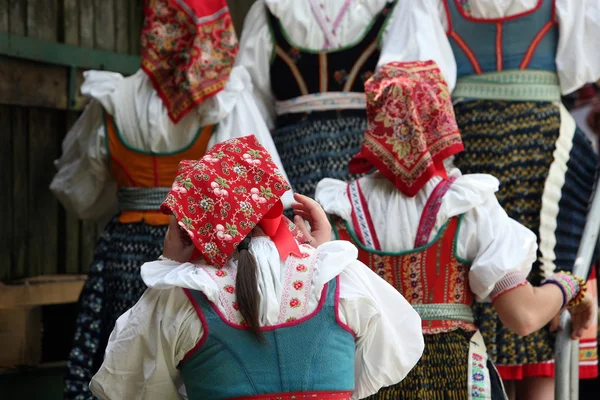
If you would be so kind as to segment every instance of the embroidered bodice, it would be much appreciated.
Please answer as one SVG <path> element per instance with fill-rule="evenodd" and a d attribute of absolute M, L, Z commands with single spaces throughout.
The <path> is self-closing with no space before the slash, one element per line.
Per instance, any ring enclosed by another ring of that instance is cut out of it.
<path fill-rule="evenodd" d="M 364 92 L 364 83 L 374 72 L 380 55 L 379 40 L 388 17 L 394 5 L 394 1 L 389 1 L 385 6 L 375 17 L 362 36 L 357 42 L 348 46 L 317 51 L 303 48 L 292 43 L 278 19 L 267 9 L 274 45 L 272 60 L 270 68 L 271 84 L 275 98 L 279 101 L 289 100 L 301 96 L 329 92 Z M 333 26 L 328 25 L 329 21 L 324 21 L 320 25 L 332 42 L 335 40 L 335 20 Z M 340 16 L 344 11 L 343 7 Z"/>
<path fill-rule="evenodd" d="M 335 216 L 333 222 L 335 234 L 340 239 L 353 242 L 359 250 L 359 259 L 375 272 L 398 290 L 421 315 L 424 334 L 433 334 L 455 330 L 459 328 L 470 331 L 475 329 L 470 308 L 473 302 L 468 279 L 469 267 L 468 263 L 456 256 L 456 238 L 462 217 L 453 217 L 441 228 L 435 238 L 429 242 L 429 237 L 437 215 L 444 194 L 451 182 L 443 180 L 432 194 L 423 212 L 416 237 L 414 250 L 395 253 L 382 251 L 360 188 L 359 180 L 348 184 L 348 192 L 352 207 L 352 225 Z"/>
<path fill-rule="evenodd" d="M 489 19 L 471 17 L 468 1 L 462 0 L 444 0 L 444 5 L 446 9 L 448 28 L 447 32 L 457 64 L 457 74 L 459 78 L 466 75 L 478 74 L 506 70 L 529 69 L 556 72 L 557 68 L 555 61 L 558 43 L 558 27 L 555 11 L 555 0 L 539 0 L 537 6 L 529 11 L 503 18 Z"/>

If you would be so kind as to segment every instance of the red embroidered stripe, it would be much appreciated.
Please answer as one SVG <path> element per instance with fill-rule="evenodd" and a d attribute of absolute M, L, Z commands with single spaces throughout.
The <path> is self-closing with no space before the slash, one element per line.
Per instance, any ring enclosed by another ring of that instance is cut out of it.
<path fill-rule="evenodd" d="M 543 38 L 548 32 L 556 23 L 553 21 L 548 21 L 544 26 L 538 33 L 530 45 L 518 69 L 525 69 L 528 67 L 534 53 L 537 47 Z"/>
<path fill-rule="evenodd" d="M 496 35 L 496 52 L 497 70 L 499 71 L 503 70 L 503 49 L 502 44 L 503 28 L 503 24 L 499 22 L 496 25 L 497 30 Z"/>
<path fill-rule="evenodd" d="M 449 36 L 456 41 L 456 42 L 466 55 L 471 63 L 476 74 L 480 74 L 483 72 L 473 52 L 472 51 L 456 31 L 451 31 Z"/>

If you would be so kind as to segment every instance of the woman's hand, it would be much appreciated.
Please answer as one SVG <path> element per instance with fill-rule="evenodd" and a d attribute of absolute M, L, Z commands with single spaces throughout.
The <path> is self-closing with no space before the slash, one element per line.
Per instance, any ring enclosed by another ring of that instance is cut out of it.
<path fill-rule="evenodd" d="M 165 236 L 163 247 L 163 256 L 171 260 L 184 263 L 189 261 L 194 251 L 194 245 L 187 234 L 179 225 L 175 217 L 171 215 L 168 229 Z"/>
<path fill-rule="evenodd" d="M 325 212 L 317 202 L 306 196 L 294 192 L 294 198 L 297 202 L 292 204 L 292 208 L 295 214 L 294 223 L 306 238 L 311 246 L 316 247 L 331 240 L 331 226 Z M 306 225 L 305 220 L 310 224 L 311 229 L 310 233 Z"/>
<path fill-rule="evenodd" d="M 581 302 L 577 306 L 568 308 L 571 315 L 572 325 L 572 332 L 571 337 L 573 340 L 581 338 L 583 335 L 584 331 L 590 327 L 594 321 L 595 315 L 595 307 L 594 300 L 588 291 Z"/>

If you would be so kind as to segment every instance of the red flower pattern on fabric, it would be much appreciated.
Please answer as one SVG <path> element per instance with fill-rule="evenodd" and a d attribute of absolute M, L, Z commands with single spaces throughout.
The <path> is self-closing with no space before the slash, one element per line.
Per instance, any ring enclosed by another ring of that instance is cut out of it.
<path fill-rule="evenodd" d="M 301 290 L 304 286 L 303 282 L 298 280 L 294 282 L 293 281 L 293 285 L 294 289 L 299 290 Z"/>
<path fill-rule="evenodd" d="M 307 271 L 307 267 L 305 265 L 301 264 L 297 266 L 296 269 L 299 272 L 305 272 Z"/>
<path fill-rule="evenodd" d="M 300 306 L 301 304 L 300 300 L 296 298 L 292 298 L 289 304 L 291 308 L 296 308 Z"/>
<path fill-rule="evenodd" d="M 238 50 L 238 43 L 231 17 L 225 0 L 148 0 L 144 8 L 145 22 L 141 34 L 141 66 L 149 77 L 164 103 L 172 120 L 176 123 L 190 110 L 204 100 L 214 95 L 224 88 L 234 63 Z"/>
<path fill-rule="evenodd" d="M 363 145 L 359 153 L 351 161 L 349 166 L 352 173 L 368 173 L 374 166 L 407 196 L 414 196 L 434 175 L 446 176 L 442 161 L 464 149 L 455 117 L 449 89 L 437 65 L 433 61 L 404 63 L 394 62 L 382 66 L 365 84 L 368 124 Z"/>
<path fill-rule="evenodd" d="M 184 160 L 180 162 L 177 176 L 170 191 L 161 207 L 162 212 L 174 215 L 183 229 L 187 232 L 197 249 L 208 263 L 222 267 L 240 243 L 275 205 L 280 204 L 280 198 L 290 187 L 274 163 L 271 157 L 254 136 L 252 135 L 226 141 L 216 145 L 199 161 Z M 243 204 L 252 207 L 253 213 L 246 213 Z M 189 204 L 199 204 L 200 208 L 189 209 Z"/>

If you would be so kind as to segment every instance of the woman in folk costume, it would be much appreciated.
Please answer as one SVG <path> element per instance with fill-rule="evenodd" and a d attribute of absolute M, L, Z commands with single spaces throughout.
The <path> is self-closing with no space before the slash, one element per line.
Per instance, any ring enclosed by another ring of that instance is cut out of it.
<path fill-rule="evenodd" d="M 233 399 L 359 399 L 374 393 L 382 387 L 400 382 L 417 362 L 424 348 L 419 316 L 398 292 L 358 261 L 356 248 L 348 242 L 336 241 L 313 247 L 297 242 L 282 219 L 283 207 L 279 197 L 290 188 L 270 157 L 253 135 L 218 144 L 199 161 L 182 161 L 173 186 L 162 207 L 165 213 L 172 214 L 171 225 L 165 239 L 165 257 L 142 266 L 142 277 L 150 288 L 133 308 L 119 318 L 110 340 L 103 365 L 90 384 L 92 392 L 102 399 L 178 399 L 185 387 L 186 398 L 208 400 Z M 186 247 L 180 229 L 193 243 Z M 300 214 L 308 209 L 299 204 Z M 323 223 L 328 223 L 321 209 Z"/>
<path fill-rule="evenodd" d="M 529 280 L 536 285 L 557 270 L 572 270 L 584 226 L 589 202 L 596 180 L 598 160 L 589 142 L 560 102 L 560 95 L 570 93 L 587 83 L 597 81 L 600 76 L 600 53 L 597 49 L 597 39 L 600 35 L 600 3 L 596 0 L 520 0 L 504 1 L 482 0 L 422 0 L 414 3 L 389 31 L 397 41 L 395 51 L 383 52 L 389 61 L 436 60 L 453 91 L 456 116 L 466 150 L 454 162 L 464 173 L 487 173 L 497 176 L 501 183 L 497 199 L 508 214 L 537 234 L 539 250 Z M 554 337 L 547 328 L 526 337 L 513 334 L 498 319 L 490 305 L 476 306 L 478 323 L 502 377 L 508 380 L 554 376 Z M 592 377 L 598 375 L 596 338 L 586 336 L 581 342 L 580 377 Z M 534 399 L 553 398 L 552 379 L 529 380 L 522 390 L 530 387 Z"/>
<path fill-rule="evenodd" d="M 337 238 L 353 241 L 359 248 L 359 259 L 398 290 L 420 314 L 425 338 L 425 351 L 419 363 L 400 384 L 381 390 L 374 399 L 442 399 L 505 398 L 501 383 L 487 355 L 485 344 L 474 323 L 472 307 L 475 298 L 482 300 L 489 299 L 508 328 L 523 335 L 540 328 L 567 306 L 574 317 L 574 337 L 592 322 L 593 303 L 582 280 L 565 273 L 558 273 L 548 278 L 541 287 L 532 287 L 525 279 L 536 256 L 536 241 L 533 233 L 506 215 L 495 197 L 499 182 L 490 175 L 462 175 L 457 168 L 444 166 L 444 161 L 463 150 L 459 130 L 454 117 L 449 89 L 435 63 L 428 62 L 392 63 L 382 66 L 366 84 L 368 127 L 361 152 L 349 163 L 353 173 L 367 173 L 375 167 L 377 171 L 349 183 L 330 179 L 321 180 L 317 188 L 317 199 L 333 217 Z"/>
<path fill-rule="evenodd" d="M 63 156 L 57 161 L 58 171 L 50 187 L 65 207 L 83 219 L 94 219 L 115 214 L 118 206 L 120 212 L 107 226 L 96 250 L 86 285 L 81 296 L 73 348 L 70 355 L 65 391 L 67 399 L 90 399 L 89 381 L 101 363 L 105 346 L 118 316 L 134 305 L 146 288 L 139 275 L 139 268 L 144 262 L 155 259 L 162 253 L 162 242 L 169 220 L 158 211 L 176 173 L 178 162 L 185 158 L 200 158 L 213 143 L 243 134 L 256 133 L 267 147 L 274 151 L 272 140 L 252 97 L 249 75 L 242 67 L 232 68 L 238 45 L 225 0 L 151 0 L 145 4 L 145 25 L 142 35 L 142 69 L 132 76 L 126 78 L 116 73 L 101 71 L 87 71 L 81 92 L 93 99 L 63 142 Z"/>
<path fill-rule="evenodd" d="M 347 168 L 350 158 L 359 150 L 366 125 L 364 90 L 364 83 L 374 71 L 384 46 L 395 39 L 387 33 L 387 23 L 399 17 L 394 0 L 257 0 L 246 17 L 236 65 L 243 65 L 250 72 L 257 101 L 270 128 L 276 146 L 294 191 L 313 197 L 316 184 L 326 176 L 347 180 L 352 177 Z"/>

